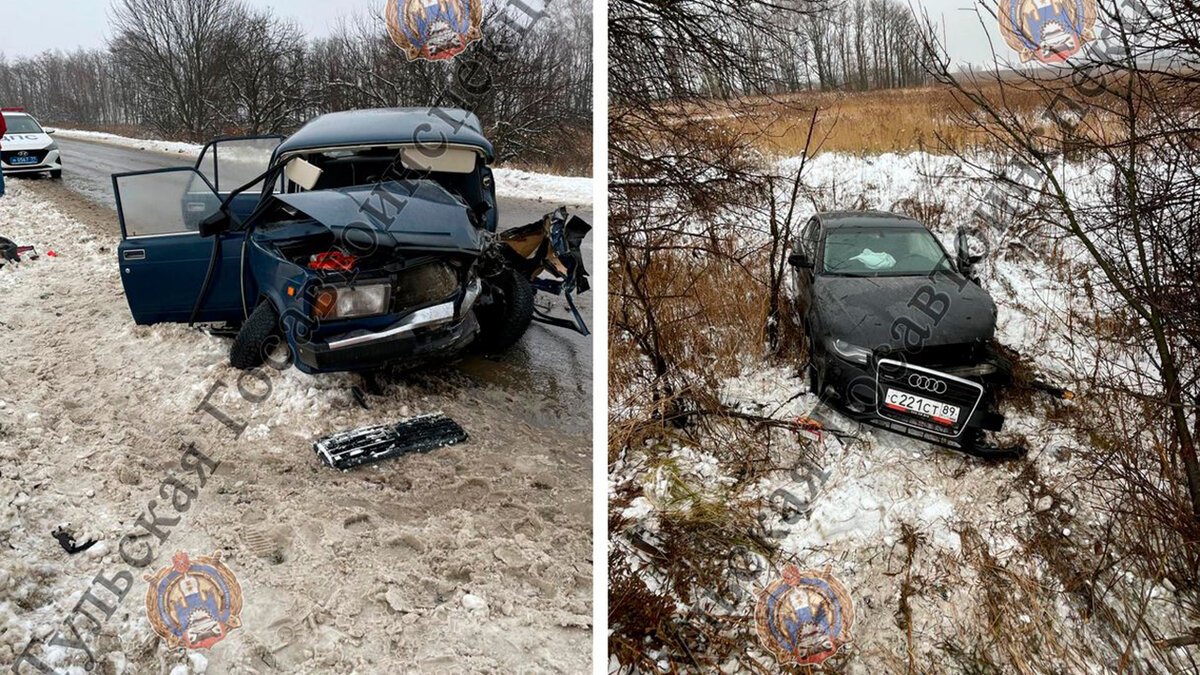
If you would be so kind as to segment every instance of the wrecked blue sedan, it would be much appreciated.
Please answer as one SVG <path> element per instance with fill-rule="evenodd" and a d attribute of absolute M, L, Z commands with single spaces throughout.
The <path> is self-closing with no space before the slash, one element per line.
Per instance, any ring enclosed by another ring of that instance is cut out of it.
<path fill-rule="evenodd" d="M 591 226 L 562 208 L 527 226 L 497 234 L 498 211 L 492 170 L 493 150 L 474 115 L 463 110 L 422 108 L 354 111 L 318 116 L 292 135 L 224 138 L 207 143 L 194 166 L 113 175 L 122 239 L 117 252 L 128 305 L 137 324 L 184 322 L 237 332 L 230 351 L 231 365 L 244 369 L 287 360 L 308 373 L 376 369 L 394 362 L 413 363 L 452 356 L 471 345 L 496 354 L 516 343 L 534 319 L 588 333 L 572 295 L 589 289 L 580 246 Z M 534 293 L 539 291 L 563 295 L 570 310 L 564 318 L 535 310 Z"/>

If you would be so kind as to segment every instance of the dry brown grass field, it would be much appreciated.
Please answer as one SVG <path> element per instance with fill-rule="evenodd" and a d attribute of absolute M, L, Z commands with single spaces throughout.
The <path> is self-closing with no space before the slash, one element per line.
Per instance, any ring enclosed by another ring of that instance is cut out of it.
<path fill-rule="evenodd" d="M 923 151 L 940 154 L 949 152 L 949 146 L 965 149 L 980 149 L 990 145 L 986 134 L 963 123 L 964 115 L 978 111 L 974 105 L 945 85 L 860 92 L 831 91 L 790 93 L 694 104 L 689 110 L 697 118 L 710 120 L 757 139 L 756 143 L 763 151 L 780 156 L 796 156 L 805 148 L 813 108 L 819 110 L 812 142 L 818 151 L 839 152 L 862 155 L 879 153 Z M 1071 86 L 1065 81 L 1031 83 L 1010 79 L 1002 86 L 993 80 L 971 85 L 996 105 L 1029 119 L 1038 119 L 1061 89 Z M 1099 101 L 1090 100 L 1093 111 Z"/>

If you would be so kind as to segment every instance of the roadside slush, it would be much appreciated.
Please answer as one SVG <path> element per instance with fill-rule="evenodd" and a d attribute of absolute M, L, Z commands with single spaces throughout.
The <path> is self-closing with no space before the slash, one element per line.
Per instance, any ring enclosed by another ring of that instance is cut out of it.
<path fill-rule="evenodd" d="M 591 580 L 591 445 L 588 436 L 528 422 L 516 392 L 477 381 L 452 368 L 418 372 L 386 382 L 367 410 L 354 403 L 351 375 L 311 377 L 292 369 L 246 375 L 227 365 L 228 340 L 180 325 L 137 327 L 128 316 L 115 257 L 115 214 L 48 179 L 12 181 L 0 207 L 3 235 L 38 247 L 41 259 L 0 269 L 0 337 L 8 365 L 0 415 L 0 546 L 15 553 L 0 559 L 0 662 L 11 663 L 33 642 L 39 659 L 59 669 L 88 660 L 82 650 L 47 647 L 97 575 L 125 567 L 118 542 L 135 527 L 170 469 L 178 466 L 182 444 L 193 444 L 219 465 L 185 513 L 160 503 L 157 515 L 180 519 L 143 573 L 168 565 L 175 550 L 203 556 L 219 550 L 246 592 L 241 628 L 203 655 L 208 674 L 274 666 L 282 670 L 395 672 L 403 668 L 515 671 L 520 667 L 579 672 L 590 664 Z M 436 411 L 447 413 L 472 434 L 467 443 L 342 474 L 323 466 L 311 450 L 312 441 L 325 433 Z M 168 652 L 151 630 L 141 600 L 146 583 L 135 574 L 133 587 L 98 632 L 79 620 L 80 636 L 98 662 L 139 672 L 184 665 L 200 671 L 195 658 Z M 49 533 L 67 522 L 80 540 L 97 540 L 89 550 L 69 556 Z M 200 405 L 206 401 L 243 428 L 237 433 Z"/>

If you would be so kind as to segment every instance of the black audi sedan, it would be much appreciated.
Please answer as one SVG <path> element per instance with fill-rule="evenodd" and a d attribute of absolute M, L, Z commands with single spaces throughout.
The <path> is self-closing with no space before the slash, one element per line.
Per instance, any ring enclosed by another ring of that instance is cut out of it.
<path fill-rule="evenodd" d="M 1000 430 L 1004 418 L 992 410 L 996 389 L 1011 382 L 1011 363 L 993 346 L 997 309 L 990 295 L 972 277 L 972 266 L 978 262 L 960 239 L 957 258 L 952 258 L 926 226 L 906 216 L 880 212 L 819 212 L 804 225 L 789 257 L 791 294 L 807 340 L 809 385 L 812 392 L 853 419 L 938 444 L 982 455 L 989 451 L 983 432 Z"/>

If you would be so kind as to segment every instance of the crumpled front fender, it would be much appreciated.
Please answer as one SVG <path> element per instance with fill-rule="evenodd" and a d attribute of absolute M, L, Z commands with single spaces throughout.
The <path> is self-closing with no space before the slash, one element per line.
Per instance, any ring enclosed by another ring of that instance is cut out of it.
<path fill-rule="evenodd" d="M 591 229 L 590 224 L 577 216 L 570 215 L 564 206 L 544 216 L 538 221 L 502 232 L 498 237 L 497 243 L 509 264 L 517 271 L 528 278 L 536 290 L 564 296 L 574 320 L 553 317 L 535 309 L 535 320 L 547 324 L 573 329 L 587 336 L 589 331 L 574 302 L 574 294 L 589 291 L 590 285 L 581 249 L 583 241 Z"/>

